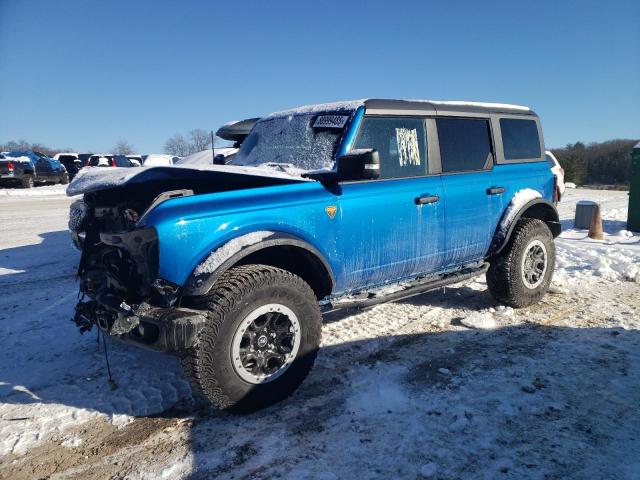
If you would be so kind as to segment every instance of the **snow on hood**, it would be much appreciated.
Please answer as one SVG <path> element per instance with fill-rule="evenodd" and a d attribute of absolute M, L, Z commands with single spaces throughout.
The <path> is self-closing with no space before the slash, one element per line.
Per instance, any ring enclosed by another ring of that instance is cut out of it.
<path fill-rule="evenodd" d="M 143 168 L 105 167 L 85 167 L 77 174 L 67 188 L 67 196 L 73 196 L 135 183 L 142 183 L 146 181 L 193 177 L 195 172 L 219 172 L 252 176 L 295 180 L 300 182 L 313 180 L 303 178 L 298 174 L 289 173 L 268 168 L 227 165 L 191 165 L 187 166 L 175 165 L 170 167 L 164 166 Z"/>

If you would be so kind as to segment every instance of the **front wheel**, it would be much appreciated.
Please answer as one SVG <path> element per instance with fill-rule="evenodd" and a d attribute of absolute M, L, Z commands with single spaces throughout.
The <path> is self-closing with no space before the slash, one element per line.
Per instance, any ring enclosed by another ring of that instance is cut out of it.
<path fill-rule="evenodd" d="M 289 396 L 302 382 L 314 364 L 320 340 L 321 316 L 317 300 L 311 288 L 299 277 L 285 270 L 263 265 L 247 265 L 231 269 L 222 276 L 208 295 L 186 299 L 185 303 L 188 307 L 207 311 L 207 320 L 196 345 L 182 356 L 183 368 L 196 393 L 202 395 L 217 407 L 223 409 L 232 408 L 242 411 L 253 411 L 275 403 Z"/>
<path fill-rule="evenodd" d="M 60 180 L 60 184 L 68 184 L 69 182 L 69 177 L 68 173 L 64 173 L 61 177 Z"/>
<path fill-rule="evenodd" d="M 555 244 L 550 230 L 544 222 L 538 219 L 523 218 L 519 221 L 515 228 L 507 245 L 499 254 L 490 261 L 490 267 L 486 273 L 487 284 L 491 294 L 500 303 L 516 308 L 525 307 L 536 303 L 544 296 L 548 289 L 552 279 L 555 263 Z"/>

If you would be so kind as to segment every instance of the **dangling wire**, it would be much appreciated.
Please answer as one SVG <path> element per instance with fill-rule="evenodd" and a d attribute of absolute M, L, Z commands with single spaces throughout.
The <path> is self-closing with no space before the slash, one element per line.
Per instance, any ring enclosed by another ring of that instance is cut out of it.
<path fill-rule="evenodd" d="M 107 368 L 108 376 L 108 382 L 111 389 L 114 390 L 118 388 L 118 387 L 115 381 L 113 380 L 110 368 L 106 339 L 104 334 L 104 332 L 102 336 L 103 342 L 103 346 L 106 364 Z"/>

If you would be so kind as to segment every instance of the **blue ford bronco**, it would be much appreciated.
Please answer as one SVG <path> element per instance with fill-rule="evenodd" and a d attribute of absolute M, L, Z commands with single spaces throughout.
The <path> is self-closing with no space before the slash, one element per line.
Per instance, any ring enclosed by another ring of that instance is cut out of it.
<path fill-rule="evenodd" d="M 556 182 L 547 162 L 539 118 L 530 108 L 499 104 L 371 99 L 309 106 L 272 114 L 255 122 L 230 163 L 188 168 L 84 169 L 69 186 L 68 195 L 85 194 L 71 209 L 71 231 L 83 231 L 84 242 L 78 273 L 82 297 L 74 319 L 83 332 L 95 325 L 106 334 L 134 344 L 179 355 L 195 391 L 219 408 L 254 410 L 286 398 L 301 384 L 314 363 L 320 341 L 322 312 L 345 307 L 363 307 L 414 295 L 485 273 L 489 290 L 498 303 L 522 308 L 540 300 L 551 283 L 555 258 L 554 239 L 561 229 L 555 205 Z"/>

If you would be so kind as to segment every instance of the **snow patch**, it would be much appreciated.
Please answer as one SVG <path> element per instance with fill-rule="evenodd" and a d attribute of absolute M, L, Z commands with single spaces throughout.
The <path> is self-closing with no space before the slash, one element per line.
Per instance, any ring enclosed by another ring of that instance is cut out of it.
<path fill-rule="evenodd" d="M 61 442 L 61 446 L 68 448 L 74 448 L 79 446 L 82 444 L 82 440 L 80 437 L 76 436 L 70 436 L 65 439 L 65 440 Z"/>
<path fill-rule="evenodd" d="M 492 329 L 496 327 L 496 323 L 495 319 L 492 314 L 488 311 L 477 311 L 479 312 L 474 312 L 460 320 L 461 324 L 469 328 L 478 329 Z"/>
<path fill-rule="evenodd" d="M 4 188 L 0 189 L 0 196 L 13 197 L 24 197 L 47 196 L 53 196 L 64 195 L 66 192 L 66 185 L 46 185 L 26 189 L 22 188 Z"/>
<path fill-rule="evenodd" d="M 223 263 L 232 256 L 246 247 L 259 242 L 268 237 L 274 235 L 274 231 L 257 231 L 236 238 L 231 240 L 211 253 L 204 262 L 203 262 L 196 268 L 195 273 L 197 275 L 212 273 Z"/>
<path fill-rule="evenodd" d="M 365 370 L 357 369 L 358 374 L 352 376 L 351 385 L 354 393 L 348 400 L 347 404 L 349 410 L 359 417 L 374 417 L 387 414 L 400 414 L 411 410 L 411 402 L 401 383 L 401 378 L 407 373 L 405 368 L 401 367 L 391 370 L 382 371 L 375 369 Z"/>
<path fill-rule="evenodd" d="M 532 189 L 527 188 L 519 191 L 512 197 L 510 204 L 505 213 L 500 223 L 499 228 L 500 233 L 505 234 L 512 222 L 524 205 L 525 205 L 530 201 L 537 198 L 541 198 L 542 196 L 540 192 Z"/>

